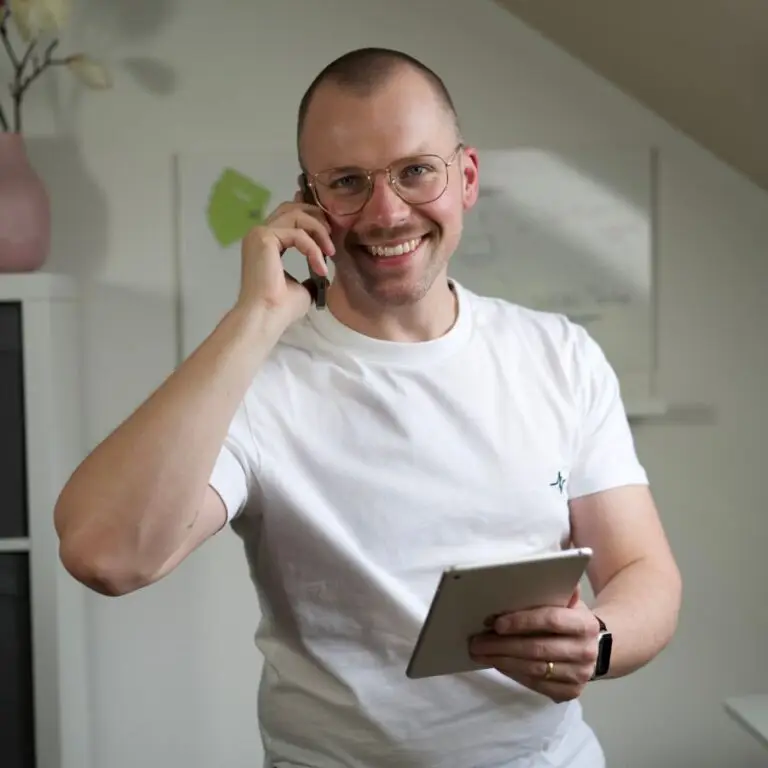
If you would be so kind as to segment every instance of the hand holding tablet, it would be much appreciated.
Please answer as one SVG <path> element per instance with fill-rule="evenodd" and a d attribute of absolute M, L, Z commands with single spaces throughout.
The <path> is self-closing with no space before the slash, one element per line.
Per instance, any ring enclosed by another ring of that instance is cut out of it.
<path fill-rule="evenodd" d="M 530 636 L 538 633 L 553 634 L 552 628 L 541 626 L 552 612 L 530 610 L 544 606 L 560 608 L 576 604 L 578 586 L 592 555 L 589 548 L 578 548 L 531 556 L 508 563 L 448 569 L 442 575 L 406 671 L 412 679 L 480 670 L 495 666 L 529 687 L 542 688 L 538 683 L 530 684 L 532 678 L 544 680 L 557 696 L 561 672 L 574 674 L 572 666 L 557 668 L 557 658 L 568 652 L 568 634 L 550 646 L 556 659 L 518 658 L 514 650 L 531 655 L 531 646 L 543 652 L 548 647 L 542 642 L 530 643 Z M 577 633 L 581 631 L 597 635 L 598 622 L 585 608 L 566 616 L 574 626 L 564 629 Z M 588 654 L 582 651 L 584 670 L 589 666 Z M 580 648 L 586 647 L 592 638 L 582 638 Z M 512 625 L 505 630 L 504 620 L 511 619 Z M 564 613 L 558 612 L 558 620 L 563 621 Z"/>

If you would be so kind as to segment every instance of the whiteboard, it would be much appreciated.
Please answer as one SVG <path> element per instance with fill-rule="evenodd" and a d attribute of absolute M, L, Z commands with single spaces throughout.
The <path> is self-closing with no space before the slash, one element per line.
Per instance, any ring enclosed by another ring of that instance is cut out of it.
<path fill-rule="evenodd" d="M 649 147 L 563 147 L 559 148 L 528 147 L 480 151 L 480 196 L 476 207 L 467 213 L 461 246 L 451 261 L 450 275 L 474 292 L 499 297 L 538 309 L 560 312 L 589 329 L 617 371 L 628 407 L 653 400 L 654 348 L 654 260 L 653 245 L 654 153 Z M 205 338 L 236 299 L 240 275 L 240 246 L 234 235 L 244 226 L 243 214 L 231 216 L 231 209 L 253 207 L 252 224 L 282 201 L 293 199 L 299 169 L 295 153 L 228 149 L 177 155 L 178 247 L 181 353 L 184 358 Z M 285 257 L 286 268 L 300 280 L 308 276 L 305 260 L 292 250 Z"/>
<path fill-rule="evenodd" d="M 602 347 L 619 376 L 625 399 L 634 404 L 652 400 L 655 360 L 653 211 L 655 158 L 651 148 L 595 147 L 557 149 L 529 148 L 480 152 L 480 195 L 477 205 L 467 214 L 461 246 L 449 269 L 455 278 L 480 294 L 496 296 L 533 308 L 562 313 L 585 327 Z"/>

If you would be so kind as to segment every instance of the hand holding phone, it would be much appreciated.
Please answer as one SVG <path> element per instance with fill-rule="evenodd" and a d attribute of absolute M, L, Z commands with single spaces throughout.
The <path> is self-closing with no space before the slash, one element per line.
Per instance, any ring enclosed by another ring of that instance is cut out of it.
<path fill-rule="evenodd" d="M 318 207 L 304 203 L 299 192 L 292 202 L 282 202 L 262 223 L 250 230 L 241 244 L 242 273 L 238 305 L 268 307 L 270 318 L 278 318 L 287 325 L 305 314 L 313 301 L 317 302 L 318 293 L 324 306 L 328 270 L 326 257 L 335 253 L 330 226 Z M 290 248 L 295 248 L 306 258 L 310 271 L 310 279 L 301 282 L 285 271 L 282 256 Z"/>

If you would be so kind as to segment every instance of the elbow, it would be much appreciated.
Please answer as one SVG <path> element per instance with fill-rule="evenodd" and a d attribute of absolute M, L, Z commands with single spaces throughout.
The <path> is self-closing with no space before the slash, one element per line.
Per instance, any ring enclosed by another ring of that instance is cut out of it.
<path fill-rule="evenodd" d="M 674 608 L 671 633 L 673 635 L 677 632 L 679 621 L 679 615 L 682 607 L 683 593 L 683 581 L 681 572 L 676 565 L 673 568 L 672 577 L 674 600 Z"/>
<path fill-rule="evenodd" d="M 673 604 L 675 616 L 675 620 L 682 604 L 683 584 L 682 573 L 673 556 L 669 554 L 665 580 L 667 585 L 667 591 Z"/>
<path fill-rule="evenodd" d="M 54 525 L 59 541 L 59 561 L 67 573 L 77 581 L 89 589 L 104 596 L 117 597 L 131 593 L 147 585 L 148 581 L 134 564 L 110 542 L 109 537 L 86 522 L 91 516 L 83 513 L 84 508 L 77 500 L 67 497 L 66 488 L 57 501 L 54 511 Z"/>
<path fill-rule="evenodd" d="M 65 570 L 77 581 L 94 592 L 107 597 L 120 597 L 136 591 L 151 583 L 139 571 L 125 566 L 118 557 L 113 556 L 104 548 L 89 545 L 83 541 L 78 541 L 71 537 L 61 537 L 59 548 L 59 559 Z"/>
<path fill-rule="evenodd" d="M 666 621 L 663 629 L 660 633 L 660 650 L 664 649 L 673 641 L 678 629 L 679 619 L 682 603 L 683 584 L 682 575 L 674 561 L 670 558 L 668 566 L 659 570 L 659 594 L 664 596 L 660 605 L 666 605 L 665 615 Z"/>

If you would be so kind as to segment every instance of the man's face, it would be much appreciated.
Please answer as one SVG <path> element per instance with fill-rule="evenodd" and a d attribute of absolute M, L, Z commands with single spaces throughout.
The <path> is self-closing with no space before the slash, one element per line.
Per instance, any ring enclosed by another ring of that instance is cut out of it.
<path fill-rule="evenodd" d="M 408 305 L 424 297 L 437 279 L 446 273 L 448 261 L 460 242 L 464 211 L 476 203 L 478 187 L 477 156 L 473 149 L 457 150 L 458 140 L 453 122 L 423 75 L 404 68 L 370 96 L 360 97 L 329 82 L 318 89 L 309 108 L 301 140 L 303 163 L 309 175 L 334 169 L 360 168 L 377 172 L 403 159 L 422 154 L 435 154 L 449 162 L 445 193 L 431 202 L 416 205 L 401 198 L 389 183 L 386 171 L 374 174 L 372 196 L 360 211 L 351 215 L 328 214 L 336 247 L 335 264 L 336 278 L 351 304 L 367 298 L 384 305 Z M 409 169 L 405 176 L 412 179 L 420 169 Z"/>

